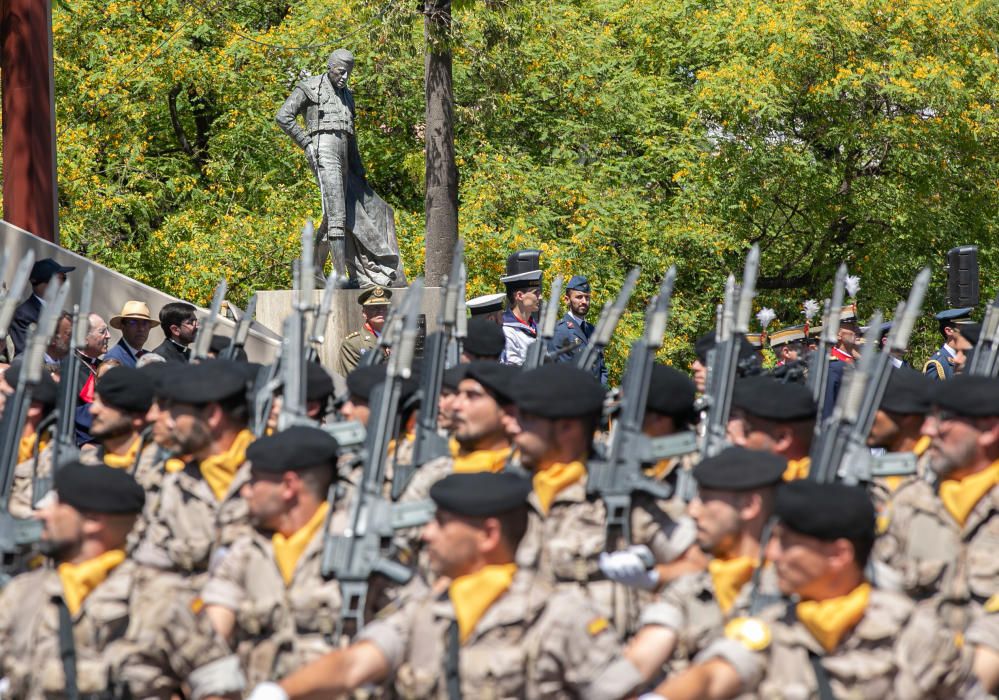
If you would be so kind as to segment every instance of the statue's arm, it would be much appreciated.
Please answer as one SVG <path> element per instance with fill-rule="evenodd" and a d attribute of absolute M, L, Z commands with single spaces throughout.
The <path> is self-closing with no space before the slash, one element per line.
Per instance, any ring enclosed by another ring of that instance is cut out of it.
<path fill-rule="evenodd" d="M 299 125 L 297 116 L 303 109 L 307 96 L 301 88 L 296 86 L 277 113 L 275 119 L 280 128 L 294 140 L 302 149 L 307 151 L 312 142 L 311 136 Z"/>
<path fill-rule="evenodd" d="M 366 171 L 362 162 L 357 143 L 356 132 L 355 127 L 355 133 L 349 136 L 348 157 L 350 171 L 358 176 L 362 179 L 366 179 Z"/>

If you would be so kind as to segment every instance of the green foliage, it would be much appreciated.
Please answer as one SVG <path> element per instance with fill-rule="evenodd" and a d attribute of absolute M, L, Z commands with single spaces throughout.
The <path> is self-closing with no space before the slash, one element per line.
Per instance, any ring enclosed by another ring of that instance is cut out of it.
<path fill-rule="evenodd" d="M 893 308 L 920 266 L 931 263 L 936 272 L 928 306 L 943 304 L 942 253 L 955 244 L 982 245 L 984 291 L 995 274 L 999 167 L 997 118 L 999 5 L 988 0 L 795 0 L 769 4 L 737 0 L 519 0 L 460 5 L 453 29 L 461 233 L 466 241 L 471 295 L 496 290 L 505 255 L 520 247 L 540 247 L 548 274 L 588 274 L 594 285 L 597 308 L 615 293 L 629 267 L 643 266 L 642 283 L 608 357 L 613 371 L 621 370 L 623 350 L 640 329 L 643 307 L 669 263 L 680 268 L 674 315 L 663 359 L 685 363 L 693 336 L 710 328 L 726 273 L 738 269 L 751 241 L 764 251 L 759 304 L 777 309 L 779 325 L 802 322 L 800 302 L 829 292 L 833 270 L 842 258 L 863 280 L 859 312 Z M 298 148 L 275 127 L 272 117 L 302 71 L 320 72 L 330 51 L 341 44 L 354 50 L 360 145 L 372 184 L 394 207 L 406 269 L 414 277 L 423 267 L 423 19 L 413 3 L 348 0 L 334 6 L 314 0 L 149 3 L 84 1 L 54 12 L 62 233 L 66 245 L 144 281 L 198 302 L 206 302 L 219 274 L 225 270 L 236 302 L 256 289 L 287 287 L 301 223 L 320 214 L 319 196 Z M 924 331 L 916 361 L 936 338 Z"/>

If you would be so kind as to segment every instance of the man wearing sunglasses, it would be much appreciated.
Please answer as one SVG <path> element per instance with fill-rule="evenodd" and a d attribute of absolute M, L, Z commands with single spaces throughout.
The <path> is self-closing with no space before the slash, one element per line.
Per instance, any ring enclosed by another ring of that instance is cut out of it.
<path fill-rule="evenodd" d="M 123 366 L 135 368 L 138 357 L 148 352 L 142 348 L 147 341 L 151 329 L 160 323 L 151 318 L 148 306 L 140 301 L 130 300 L 125 303 L 120 314 L 113 316 L 108 324 L 113 328 L 121 331 L 123 337 L 105 355 L 104 360 L 113 359 L 119 361 Z"/>

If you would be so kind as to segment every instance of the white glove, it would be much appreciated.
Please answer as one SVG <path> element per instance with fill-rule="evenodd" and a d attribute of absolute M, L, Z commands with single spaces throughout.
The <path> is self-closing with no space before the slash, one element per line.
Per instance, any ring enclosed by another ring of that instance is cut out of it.
<path fill-rule="evenodd" d="M 289 696 L 277 683 L 271 682 L 264 682 L 257 685 L 248 697 L 248 700 L 289 700 Z"/>
<path fill-rule="evenodd" d="M 669 700 L 665 696 L 652 692 L 646 693 L 638 697 L 638 700 Z"/>
<path fill-rule="evenodd" d="M 630 587 L 646 590 L 652 590 L 657 586 L 659 579 L 659 573 L 654 567 L 655 559 L 648 547 L 644 545 L 634 545 L 625 550 L 607 553 L 601 553 L 599 560 L 599 568 L 608 579 Z"/>

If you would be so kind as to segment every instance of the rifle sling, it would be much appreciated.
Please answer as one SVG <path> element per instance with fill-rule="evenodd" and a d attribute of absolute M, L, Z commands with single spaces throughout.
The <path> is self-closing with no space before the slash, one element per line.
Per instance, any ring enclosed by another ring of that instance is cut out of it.
<path fill-rule="evenodd" d="M 461 692 L 459 658 L 460 643 L 459 638 L 459 631 L 457 618 L 449 625 L 447 633 L 444 672 L 448 700 L 461 700 L 462 696 Z"/>
<path fill-rule="evenodd" d="M 61 597 L 56 597 L 56 601 L 59 617 L 59 627 L 58 632 L 59 650 L 63 668 L 65 683 L 65 694 L 68 700 L 79 700 L 79 695 L 77 683 L 76 652 L 73 634 L 73 624 L 69 610 L 65 602 Z"/>

